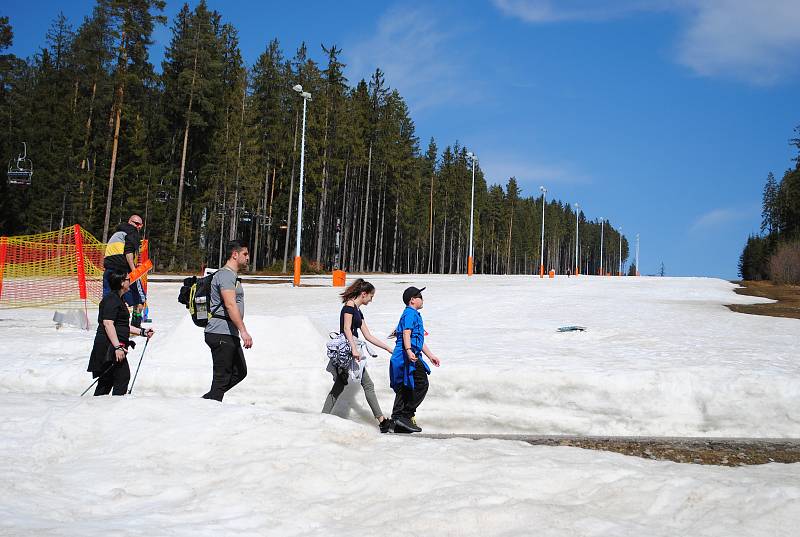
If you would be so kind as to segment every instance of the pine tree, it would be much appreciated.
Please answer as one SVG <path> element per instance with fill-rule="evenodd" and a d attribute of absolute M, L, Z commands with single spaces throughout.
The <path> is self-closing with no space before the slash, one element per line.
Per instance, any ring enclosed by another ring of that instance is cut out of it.
<path fill-rule="evenodd" d="M 153 70 L 148 61 L 147 45 L 152 44 L 151 37 L 155 25 L 164 21 L 163 16 L 153 14 L 164 9 L 165 4 L 164 0 L 98 0 L 98 6 L 106 11 L 110 22 L 109 29 L 117 56 L 114 72 L 114 82 L 113 121 L 114 125 L 108 188 L 102 238 L 107 241 L 119 144 L 120 133 L 126 88 L 132 91 L 136 90 L 135 86 L 141 86 L 145 77 Z"/>

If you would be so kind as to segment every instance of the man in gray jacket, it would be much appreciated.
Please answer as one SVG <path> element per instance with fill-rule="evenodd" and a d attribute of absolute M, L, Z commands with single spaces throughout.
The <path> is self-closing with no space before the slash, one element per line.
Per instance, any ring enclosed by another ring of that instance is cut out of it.
<path fill-rule="evenodd" d="M 245 378 L 247 371 L 242 345 L 248 349 L 252 347 L 253 341 L 244 324 L 244 292 L 238 276 L 239 271 L 246 269 L 249 263 L 249 255 L 248 248 L 235 239 L 227 244 L 228 259 L 225 265 L 216 272 L 212 278 L 209 311 L 213 313 L 205 329 L 205 342 L 211 349 L 213 364 L 213 377 L 210 390 L 202 398 L 222 401 L 225 393 Z"/>

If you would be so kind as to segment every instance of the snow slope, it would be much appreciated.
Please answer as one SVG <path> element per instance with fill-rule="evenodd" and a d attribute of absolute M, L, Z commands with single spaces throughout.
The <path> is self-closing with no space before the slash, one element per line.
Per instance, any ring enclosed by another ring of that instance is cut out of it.
<path fill-rule="evenodd" d="M 340 417 L 318 414 L 331 382 L 324 370 L 323 341 L 338 324 L 337 291 L 326 280 L 307 278 L 320 286 L 295 289 L 285 285 L 246 285 L 246 321 L 256 343 L 247 354 L 249 376 L 220 403 L 198 399 L 211 382 L 210 355 L 197 328 L 175 300 L 178 284 L 151 283 L 151 303 L 157 334 L 147 350 L 133 396 L 124 398 L 76 397 L 92 381 L 85 368 L 94 333 L 67 328 L 55 331 L 51 311 L 0 310 L 0 535 L 218 535 L 610 535 L 792 535 L 800 520 L 800 466 L 775 464 L 743 468 L 707 467 L 652 461 L 572 448 L 535 447 L 510 441 L 431 440 L 398 435 L 379 435 L 358 386 L 350 386 L 335 410 Z M 403 308 L 400 297 L 406 285 L 426 285 L 424 314 L 429 344 L 444 362 L 431 376 L 431 390 L 417 417 L 426 432 L 496 432 L 800 437 L 800 365 L 796 362 L 800 321 L 734 314 L 722 304 L 761 301 L 732 293 L 733 285 L 720 280 L 684 278 L 567 278 L 419 276 L 374 276 L 377 298 L 363 311 L 374 334 L 391 332 Z M 384 411 L 390 411 L 393 395 L 388 388 L 386 352 L 368 363 Z M 556 333 L 557 326 L 583 324 L 588 332 Z M 130 354 L 134 370 L 143 345 Z"/>

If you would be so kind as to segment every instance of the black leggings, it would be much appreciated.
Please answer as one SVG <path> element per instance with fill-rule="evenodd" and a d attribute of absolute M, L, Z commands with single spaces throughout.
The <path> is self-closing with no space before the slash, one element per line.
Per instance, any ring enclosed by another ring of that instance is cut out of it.
<path fill-rule="evenodd" d="M 115 397 L 127 394 L 128 383 L 130 379 L 130 369 L 127 358 L 120 362 L 114 362 L 112 369 L 101 375 L 94 393 L 95 396 L 106 395 L 112 393 Z"/>
<path fill-rule="evenodd" d="M 239 337 L 228 335 L 205 333 L 205 341 L 211 350 L 213 363 L 213 377 L 210 390 L 202 398 L 222 401 L 225 393 L 245 378 L 247 374 L 247 368 Z"/>

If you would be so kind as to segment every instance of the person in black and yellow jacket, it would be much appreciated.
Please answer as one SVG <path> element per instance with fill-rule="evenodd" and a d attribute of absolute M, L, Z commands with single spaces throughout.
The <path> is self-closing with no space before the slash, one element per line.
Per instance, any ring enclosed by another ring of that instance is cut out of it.
<path fill-rule="evenodd" d="M 144 224 L 141 216 L 134 214 L 129 219 L 127 223 L 120 224 L 108 241 L 104 256 L 103 293 L 103 298 L 111 292 L 108 279 L 110 274 L 115 271 L 128 273 L 133 271 L 136 267 L 135 258 L 139 250 L 140 238 L 139 233 Z M 131 284 L 130 288 L 123 296 L 125 303 L 133 309 L 131 326 L 141 327 L 142 313 L 146 297 L 139 280 Z"/>

